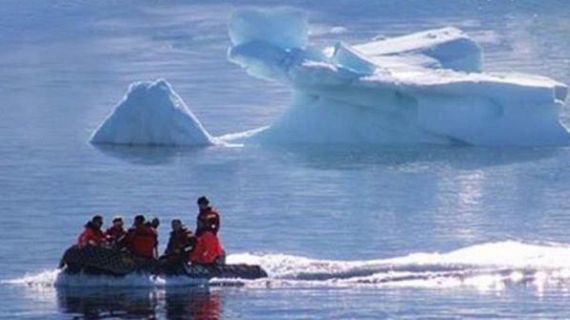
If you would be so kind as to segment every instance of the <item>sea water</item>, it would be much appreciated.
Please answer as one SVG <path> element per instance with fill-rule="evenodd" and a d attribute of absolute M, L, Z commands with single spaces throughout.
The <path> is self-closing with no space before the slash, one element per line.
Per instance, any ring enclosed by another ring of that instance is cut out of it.
<path fill-rule="evenodd" d="M 305 3 L 300 1 L 189 2 L 166 3 L 153 1 L 5 1 L 0 6 L 0 199 L 1 228 L 0 263 L 0 318 L 53 319 L 83 317 L 266 319 L 397 318 L 566 318 L 570 312 L 567 302 L 570 286 L 569 148 L 501 148 L 414 146 L 310 145 L 191 148 L 95 147 L 87 141 L 133 81 L 166 78 L 214 136 L 265 126 L 281 114 L 291 98 L 286 87 L 254 79 L 226 60 L 228 17 L 235 8 L 246 6 L 290 6 L 307 11 L 313 23 L 311 37 L 315 43 L 330 44 L 334 39 L 352 43 L 446 26 L 461 27 L 485 49 L 485 70 L 536 73 L 570 84 L 570 5 L 563 1 L 479 2 L 471 1 L 339 1 Z M 184 279 L 132 278 L 122 280 L 61 277 L 56 269 L 62 252 L 73 243 L 86 220 L 96 212 L 105 216 L 107 224 L 113 215 L 123 214 L 129 221 L 136 212 L 161 217 L 160 246 L 165 247 L 170 219 L 178 217 L 193 227 L 196 212 L 195 199 L 202 194 L 208 195 L 222 214 L 222 237 L 229 261 L 259 263 L 270 273 L 269 279 L 258 281 L 213 281 L 208 285 L 187 283 Z M 565 105 L 560 116 L 567 126 L 570 113 Z"/>

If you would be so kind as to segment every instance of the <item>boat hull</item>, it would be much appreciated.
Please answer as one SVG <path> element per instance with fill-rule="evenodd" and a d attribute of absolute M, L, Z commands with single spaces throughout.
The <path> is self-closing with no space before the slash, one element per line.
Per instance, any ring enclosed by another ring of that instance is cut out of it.
<path fill-rule="evenodd" d="M 148 273 L 157 275 L 172 276 L 184 276 L 199 279 L 224 278 L 257 279 L 267 277 L 267 274 L 260 266 L 243 264 L 199 265 L 194 264 L 190 265 L 184 264 L 174 265 L 135 256 L 127 252 L 113 249 L 89 246 L 84 248 L 74 246 L 65 251 L 59 266 L 68 274 L 75 274 L 80 273 L 98 275 L 124 276 L 135 273 Z"/>

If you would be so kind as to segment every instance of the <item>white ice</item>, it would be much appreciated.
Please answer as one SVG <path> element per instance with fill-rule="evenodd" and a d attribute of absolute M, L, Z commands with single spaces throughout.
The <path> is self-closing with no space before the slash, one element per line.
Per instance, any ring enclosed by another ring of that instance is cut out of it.
<path fill-rule="evenodd" d="M 232 44 L 228 52 L 229 60 L 241 66 L 252 76 L 283 83 L 291 87 L 293 98 L 285 113 L 268 127 L 212 138 L 165 81 L 134 84 L 114 112 L 94 134 L 92 140 L 96 143 L 170 145 L 209 145 L 222 142 L 266 144 L 289 144 L 306 143 L 329 144 L 458 144 L 488 146 L 516 146 L 567 145 L 570 141 L 570 134 L 560 122 L 558 114 L 567 94 L 566 85 L 545 77 L 512 73 L 482 73 L 482 54 L 480 46 L 459 29 L 450 27 L 355 45 L 339 42 L 324 48 L 310 46 L 308 22 L 304 13 L 289 9 L 270 10 L 248 9 L 234 12 L 228 25 Z"/>
<path fill-rule="evenodd" d="M 163 80 L 158 80 L 154 82 L 140 82 L 132 84 L 123 98 L 99 128 L 92 135 L 91 142 L 98 144 L 152 145 L 179 146 L 206 146 L 215 144 L 217 140 L 208 134 L 199 121 L 188 108 L 182 99 L 175 93 L 170 84 Z"/>
<path fill-rule="evenodd" d="M 392 39 L 381 40 L 352 46 L 342 42 L 320 50 L 305 43 L 306 34 L 291 34 L 287 28 L 280 30 L 273 28 L 274 37 L 270 42 L 248 34 L 252 41 L 234 42 L 229 51 L 229 59 L 243 67 L 252 75 L 285 83 L 294 90 L 294 99 L 288 110 L 267 129 L 247 138 L 260 143 L 366 143 L 371 144 L 456 143 L 472 145 L 564 145 L 570 142 L 570 133 L 559 123 L 558 112 L 566 97 L 567 86 L 548 78 L 530 75 L 482 73 L 482 55 L 480 47 L 463 32 L 454 28 L 437 29 Z M 234 34 L 242 30 L 264 30 L 267 17 L 271 15 L 272 25 L 289 26 L 294 30 L 308 30 L 306 20 L 290 19 L 290 13 L 281 15 L 253 9 L 235 12 L 232 21 L 239 21 L 240 29 L 230 31 Z M 275 39 L 283 39 L 287 46 L 276 43 Z M 290 46 L 295 43 L 302 43 L 304 46 Z"/>

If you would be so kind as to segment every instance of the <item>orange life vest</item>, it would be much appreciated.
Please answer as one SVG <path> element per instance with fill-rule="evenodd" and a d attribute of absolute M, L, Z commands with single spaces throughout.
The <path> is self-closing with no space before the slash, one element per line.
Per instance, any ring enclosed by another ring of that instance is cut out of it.
<path fill-rule="evenodd" d="M 113 245 L 120 245 L 126 237 L 127 233 L 122 227 L 118 227 L 112 226 L 105 231 L 105 235 L 107 239 L 108 242 Z"/>
<path fill-rule="evenodd" d="M 97 246 L 105 244 L 105 235 L 100 229 L 95 227 L 90 221 L 85 226 L 85 230 L 79 235 L 77 246 L 84 247 L 88 245 L 92 245 Z"/>
<path fill-rule="evenodd" d="M 217 236 L 213 232 L 209 231 L 204 231 L 201 236 L 198 237 L 196 244 L 190 256 L 191 263 L 206 264 L 211 264 L 216 262 L 219 257 L 223 256 L 224 252 L 222 245 Z"/>
<path fill-rule="evenodd" d="M 158 241 L 156 231 L 151 227 L 144 225 L 139 226 L 129 229 L 127 237 L 127 247 L 133 254 L 150 259 L 154 258 L 154 249 L 157 245 Z"/>
<path fill-rule="evenodd" d="M 217 234 L 220 227 L 220 215 L 216 210 L 211 207 L 207 207 L 206 209 L 200 211 L 197 217 L 196 236 L 200 236 L 203 232 L 207 231 L 211 231 L 215 234 Z"/>

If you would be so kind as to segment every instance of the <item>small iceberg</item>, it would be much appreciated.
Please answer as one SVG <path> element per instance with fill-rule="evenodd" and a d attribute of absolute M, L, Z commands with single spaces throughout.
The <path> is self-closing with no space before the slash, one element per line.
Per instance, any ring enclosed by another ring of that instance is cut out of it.
<path fill-rule="evenodd" d="M 200 122 L 189 109 L 182 99 L 178 96 L 169 83 L 164 80 L 158 80 L 153 82 L 139 82 L 131 84 L 126 94 L 113 111 L 93 134 L 90 141 L 95 144 L 134 145 L 161 146 L 209 146 L 219 143 L 204 128 Z"/>

